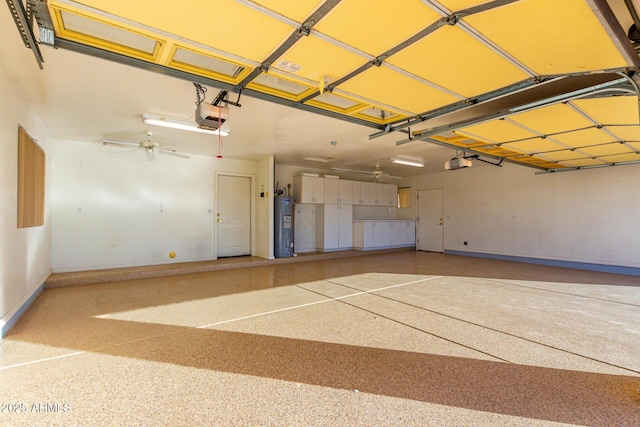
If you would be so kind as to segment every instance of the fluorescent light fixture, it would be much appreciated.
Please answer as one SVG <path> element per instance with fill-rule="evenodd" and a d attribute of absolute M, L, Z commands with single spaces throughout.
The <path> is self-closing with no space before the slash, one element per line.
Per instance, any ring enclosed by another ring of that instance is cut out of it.
<path fill-rule="evenodd" d="M 422 161 L 406 159 L 402 158 L 391 158 L 391 162 L 396 164 L 400 164 L 409 166 L 418 167 L 424 167 L 424 163 Z"/>
<path fill-rule="evenodd" d="M 146 124 L 159 126 L 204 133 L 223 136 L 228 136 L 231 132 L 227 129 L 217 129 L 215 130 L 200 128 L 193 122 L 184 121 L 184 120 L 173 119 L 157 116 L 147 114 L 143 114 L 143 122 Z"/>
<path fill-rule="evenodd" d="M 305 157 L 304 160 L 318 162 L 324 163 L 328 163 L 336 159 L 335 157 L 326 157 L 316 156 L 313 156 L 309 157 Z"/>

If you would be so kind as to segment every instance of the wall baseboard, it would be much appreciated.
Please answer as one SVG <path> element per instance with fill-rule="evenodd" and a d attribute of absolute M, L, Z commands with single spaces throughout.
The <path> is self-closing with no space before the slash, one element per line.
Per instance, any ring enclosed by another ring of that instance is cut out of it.
<path fill-rule="evenodd" d="M 556 260 L 504 255 L 450 250 L 445 250 L 445 254 L 500 260 L 533 264 L 591 271 L 625 275 L 640 276 L 640 268 L 636 267 L 630 267 L 570 261 Z"/>
<path fill-rule="evenodd" d="M 22 305 L 13 316 L 10 317 L 4 325 L 0 328 L 0 340 L 4 338 L 8 334 L 11 329 L 39 296 L 44 289 L 44 283 L 42 283 Z"/>

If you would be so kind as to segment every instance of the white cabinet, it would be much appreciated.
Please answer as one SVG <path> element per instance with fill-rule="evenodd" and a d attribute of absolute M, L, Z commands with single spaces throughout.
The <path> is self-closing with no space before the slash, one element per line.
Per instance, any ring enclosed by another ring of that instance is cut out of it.
<path fill-rule="evenodd" d="M 362 191 L 363 205 L 375 205 L 375 183 L 371 182 L 362 182 Z"/>
<path fill-rule="evenodd" d="M 352 181 L 348 180 L 340 180 L 339 189 L 339 204 L 345 204 L 349 205 L 353 204 L 353 188 Z"/>
<path fill-rule="evenodd" d="M 415 221 L 390 220 L 380 221 L 359 220 L 353 222 L 353 244 L 354 248 L 365 250 L 386 248 L 415 246 Z"/>
<path fill-rule="evenodd" d="M 352 181 L 352 205 L 370 205 L 369 196 L 369 187 L 375 185 L 372 183 L 360 181 Z"/>
<path fill-rule="evenodd" d="M 397 185 L 371 182 L 357 181 L 353 181 L 353 193 L 352 204 L 356 205 L 375 206 L 397 206 Z"/>
<path fill-rule="evenodd" d="M 306 176 L 303 175 L 294 177 L 294 183 L 293 194 L 297 203 L 315 203 L 319 204 L 324 203 L 325 185 L 325 179 L 320 177 Z"/>
<path fill-rule="evenodd" d="M 397 185 L 391 184 L 383 184 L 383 205 L 388 206 L 392 206 L 397 207 L 398 203 L 397 198 Z"/>
<path fill-rule="evenodd" d="M 362 182 L 360 181 L 352 181 L 352 204 L 355 205 L 363 205 L 362 192 Z"/>
<path fill-rule="evenodd" d="M 377 221 L 373 223 L 373 231 L 374 235 L 373 242 L 374 246 L 383 247 L 388 247 L 392 245 L 392 223 L 388 221 Z"/>
<path fill-rule="evenodd" d="M 337 204 L 339 203 L 339 179 L 323 178 L 325 182 L 324 183 L 324 203 Z"/>
<path fill-rule="evenodd" d="M 391 224 L 392 229 L 391 234 L 392 238 L 391 245 L 394 246 L 410 246 L 415 245 L 415 221 L 393 221 Z"/>
<path fill-rule="evenodd" d="M 352 181 L 348 180 L 325 178 L 324 189 L 325 189 L 324 198 L 324 203 L 333 204 L 352 204 L 353 186 Z"/>
<path fill-rule="evenodd" d="M 384 184 L 378 183 L 374 183 L 373 186 L 373 192 L 372 192 L 374 196 L 373 202 L 372 204 L 376 206 L 383 206 L 387 205 L 384 202 L 385 197 L 385 193 Z"/>
<path fill-rule="evenodd" d="M 353 246 L 353 235 L 352 220 L 353 212 L 352 205 L 325 204 L 316 210 L 316 245 L 319 250 L 324 251 L 328 251 L 346 249 L 351 249 Z"/>

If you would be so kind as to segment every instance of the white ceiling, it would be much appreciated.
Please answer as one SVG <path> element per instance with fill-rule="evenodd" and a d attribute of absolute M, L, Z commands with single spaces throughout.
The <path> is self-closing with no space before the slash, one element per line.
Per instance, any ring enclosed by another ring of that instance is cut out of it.
<path fill-rule="evenodd" d="M 7 7 L 0 7 L 0 60 L 55 138 L 77 140 L 100 145 L 103 138 L 137 141 L 145 139 L 145 132 L 152 129 L 154 140 L 162 145 L 171 145 L 183 153 L 213 156 L 218 155 L 218 138 L 214 136 L 147 126 L 142 121 L 142 113 L 154 113 L 172 117 L 193 118 L 197 93 L 191 82 L 65 50 L 41 47 L 44 58 L 44 70 L 39 69 L 31 51 L 24 46 Z M 406 138 L 407 134 L 395 132 L 369 141 L 375 129 L 243 96 L 240 100 L 242 108 L 230 106 L 230 118 L 224 126 L 231 129 L 231 136 L 223 138 L 222 155 L 227 158 L 258 159 L 273 155 L 278 163 L 328 170 L 334 166 L 372 171 L 378 163 L 383 171 L 392 175 L 404 176 L 442 171 L 444 162 L 456 154 L 454 150 L 422 141 L 396 146 L 396 141 Z M 390 158 L 397 155 L 421 158 L 427 163 L 425 168 L 391 165 Z M 336 159 L 328 164 L 305 161 L 304 157 L 330 157 Z M 623 0 L 611 1 L 614 10 L 624 17 L 626 11 Z M 211 102 L 218 92 L 218 88 L 208 87 L 207 100 Z M 626 15 L 623 27 L 630 25 L 630 18 Z"/>

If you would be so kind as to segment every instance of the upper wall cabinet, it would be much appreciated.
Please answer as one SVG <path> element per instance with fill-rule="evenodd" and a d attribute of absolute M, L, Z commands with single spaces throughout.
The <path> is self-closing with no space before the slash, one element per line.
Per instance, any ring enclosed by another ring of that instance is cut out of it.
<path fill-rule="evenodd" d="M 383 197 L 383 201 L 386 206 L 398 206 L 398 199 L 397 201 L 398 194 L 397 185 L 393 184 L 381 184 L 384 186 Z"/>
<path fill-rule="evenodd" d="M 352 205 L 368 205 L 368 183 L 360 181 L 352 181 Z"/>
<path fill-rule="evenodd" d="M 368 190 L 368 203 L 364 203 L 367 205 L 391 207 L 397 206 L 397 185 L 393 184 L 373 183 L 366 183 Z"/>
<path fill-rule="evenodd" d="M 325 179 L 321 177 L 305 176 L 294 176 L 294 183 L 293 194 L 296 202 L 299 203 L 320 204 L 325 203 Z"/>
<path fill-rule="evenodd" d="M 353 194 L 352 181 L 348 180 L 325 178 L 325 203 L 332 204 L 353 204 Z"/>
<path fill-rule="evenodd" d="M 301 175 L 294 177 L 294 183 L 293 194 L 297 203 L 304 204 L 333 204 L 375 206 L 393 207 L 397 206 L 397 185 L 360 181 L 355 181 L 331 178 L 318 177 Z"/>

